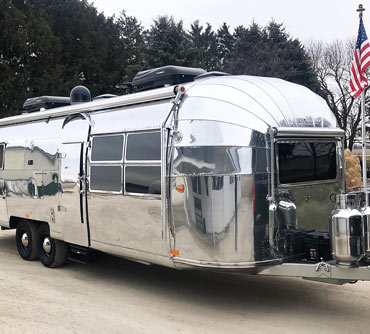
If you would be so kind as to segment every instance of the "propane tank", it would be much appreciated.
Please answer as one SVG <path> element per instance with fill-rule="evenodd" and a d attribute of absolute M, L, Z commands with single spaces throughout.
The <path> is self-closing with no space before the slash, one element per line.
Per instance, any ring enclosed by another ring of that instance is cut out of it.
<path fill-rule="evenodd" d="M 363 249 L 362 237 L 363 229 L 363 219 L 362 214 L 359 210 L 361 201 L 361 194 L 357 193 L 352 193 L 348 194 L 342 194 L 336 195 L 336 201 L 337 209 L 333 211 L 330 217 L 330 231 L 332 256 L 339 265 L 352 266 L 356 265 L 358 261 L 362 258 L 364 252 Z"/>

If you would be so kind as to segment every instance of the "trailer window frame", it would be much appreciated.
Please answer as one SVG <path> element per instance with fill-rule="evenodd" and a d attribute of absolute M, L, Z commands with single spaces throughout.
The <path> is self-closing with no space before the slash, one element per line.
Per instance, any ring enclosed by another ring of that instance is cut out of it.
<path fill-rule="evenodd" d="M 145 130 L 129 132 L 126 133 L 125 150 L 124 159 L 124 163 L 131 163 L 136 164 L 134 163 L 142 164 L 146 164 L 161 163 L 161 156 L 159 160 L 139 159 L 140 160 L 127 159 L 127 155 L 129 152 L 129 139 L 130 135 L 144 135 L 152 133 L 158 133 L 160 137 L 160 153 L 162 145 L 161 140 L 161 130 L 159 129 L 152 129 L 148 130 Z"/>
<path fill-rule="evenodd" d="M 318 138 L 311 137 L 307 138 L 280 138 L 275 141 L 275 154 L 276 178 L 278 186 L 286 187 L 297 186 L 310 185 L 328 183 L 333 183 L 337 181 L 339 175 L 338 171 L 339 161 L 338 148 L 337 144 L 339 140 L 336 138 Z M 329 179 L 318 180 L 306 181 L 308 180 L 294 182 L 290 182 L 282 183 L 280 179 L 280 172 L 279 149 L 279 144 L 284 143 L 302 143 L 305 142 L 310 143 L 314 142 L 331 143 L 335 144 L 336 165 L 335 174 L 335 178 Z"/>
<path fill-rule="evenodd" d="M 127 159 L 128 147 L 129 142 L 128 137 L 134 134 L 142 134 L 144 135 L 150 133 L 158 133 L 160 137 L 160 155 L 162 151 L 162 134 L 161 129 L 156 128 L 158 129 L 142 130 L 138 131 L 126 132 L 126 139 L 124 157 L 124 170 L 123 191 L 124 195 L 131 196 L 135 196 L 149 198 L 160 199 L 162 195 L 162 155 L 159 160 L 131 160 Z M 132 192 L 126 191 L 126 167 L 160 167 L 161 194 L 155 194 Z"/>
<path fill-rule="evenodd" d="M 89 186 L 89 191 L 93 193 L 118 194 L 128 196 L 144 197 L 146 198 L 161 199 L 162 189 L 162 134 L 161 129 L 155 128 L 157 129 L 143 130 L 129 131 L 117 133 L 97 134 L 90 135 L 90 139 L 91 145 L 88 156 L 89 168 L 88 172 Z M 160 194 L 155 194 L 145 193 L 126 191 L 126 167 L 159 167 L 160 171 L 159 177 L 160 185 Z M 128 160 L 127 155 L 128 137 L 133 134 L 147 134 L 149 133 L 158 133 L 160 137 L 160 146 L 159 150 L 161 155 L 159 160 Z M 123 136 L 123 146 L 122 159 L 119 161 L 102 161 L 92 160 L 92 154 L 94 138 L 108 136 L 119 136 L 119 135 Z M 121 166 L 121 186 L 120 191 L 98 190 L 91 188 L 91 169 L 96 166 Z"/>
<path fill-rule="evenodd" d="M 124 166 L 124 178 L 123 183 L 124 191 L 124 195 L 139 196 L 149 197 L 160 198 L 161 196 L 162 191 L 161 178 L 161 165 L 155 164 L 130 164 Z M 137 192 L 127 191 L 126 188 L 126 180 L 127 174 L 126 169 L 129 168 L 136 168 L 134 167 L 146 168 L 155 167 L 159 168 L 159 172 L 160 190 L 160 194 Z"/>
<path fill-rule="evenodd" d="M 126 135 L 125 133 L 120 132 L 118 133 L 110 133 L 94 134 L 90 136 L 91 147 L 89 151 L 88 158 L 89 163 L 88 178 L 89 182 L 88 183 L 89 192 L 94 193 L 110 194 L 121 195 L 123 194 L 123 187 L 124 169 L 123 162 L 125 153 L 125 149 Z M 109 160 L 105 161 L 101 160 L 92 160 L 92 155 L 94 138 L 110 137 L 108 136 L 122 136 L 123 138 L 122 151 L 121 160 Z M 120 190 L 121 191 L 92 189 L 91 187 L 92 181 L 92 168 L 97 166 L 102 167 L 121 167 L 120 180 Z"/>
<path fill-rule="evenodd" d="M 95 193 L 104 193 L 117 194 L 121 194 L 123 193 L 122 189 L 123 189 L 122 185 L 123 175 L 123 166 L 119 164 L 92 164 L 94 165 L 90 165 L 89 178 L 90 176 L 89 187 L 89 191 Z M 91 183 L 92 168 L 94 167 L 102 167 L 100 168 L 109 167 L 119 167 L 120 169 L 120 181 L 119 186 L 120 184 L 120 189 L 119 191 L 111 190 L 106 190 L 92 189 L 91 187 L 92 181 Z"/>
<path fill-rule="evenodd" d="M 91 143 L 91 147 L 90 162 L 94 164 L 109 164 L 122 163 L 124 159 L 125 147 L 126 141 L 126 137 L 124 133 L 119 133 L 117 134 L 105 134 L 93 135 L 92 138 Z M 113 137 L 119 137 L 121 136 L 122 138 L 122 142 L 121 159 L 119 160 L 93 160 L 94 140 L 96 140 L 96 138 Z"/>

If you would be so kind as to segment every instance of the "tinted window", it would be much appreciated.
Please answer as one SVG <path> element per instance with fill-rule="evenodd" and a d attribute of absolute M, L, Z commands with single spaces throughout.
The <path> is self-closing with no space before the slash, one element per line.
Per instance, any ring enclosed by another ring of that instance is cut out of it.
<path fill-rule="evenodd" d="M 335 143 L 305 142 L 297 142 L 295 143 L 282 143 L 278 144 L 279 165 L 279 175 L 281 183 L 290 183 L 310 181 L 334 179 L 336 178 L 336 148 Z"/>
<path fill-rule="evenodd" d="M 90 185 L 90 190 L 108 191 L 119 192 L 121 191 L 122 175 L 122 170 L 121 166 L 91 166 Z"/>
<path fill-rule="evenodd" d="M 149 194 L 161 194 L 161 167 L 145 166 L 128 166 L 125 170 L 125 186 L 126 192 L 132 193 Z"/>
<path fill-rule="evenodd" d="M 5 145 L 4 144 L 0 144 L 0 168 L 3 168 L 4 166 L 4 149 Z"/>
<path fill-rule="evenodd" d="M 154 132 L 150 133 L 129 134 L 127 140 L 127 147 L 126 160 L 161 160 L 161 143 L 160 132 Z"/>
<path fill-rule="evenodd" d="M 123 152 L 123 135 L 118 135 L 114 136 L 99 136 L 93 138 L 92 146 L 92 150 L 91 161 L 121 161 Z"/>

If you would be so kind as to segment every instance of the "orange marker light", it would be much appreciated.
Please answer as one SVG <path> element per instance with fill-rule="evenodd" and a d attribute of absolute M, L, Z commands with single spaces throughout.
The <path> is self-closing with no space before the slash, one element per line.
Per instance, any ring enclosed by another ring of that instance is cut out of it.
<path fill-rule="evenodd" d="M 30 218 L 30 216 L 27 212 L 25 215 L 26 218 Z"/>
<path fill-rule="evenodd" d="M 185 192 L 184 191 L 184 185 L 178 185 L 177 187 L 176 185 L 176 190 L 181 193 Z"/>
<path fill-rule="evenodd" d="M 172 251 L 171 249 L 171 254 L 175 256 L 178 256 L 179 255 L 179 251 L 174 249 Z"/>

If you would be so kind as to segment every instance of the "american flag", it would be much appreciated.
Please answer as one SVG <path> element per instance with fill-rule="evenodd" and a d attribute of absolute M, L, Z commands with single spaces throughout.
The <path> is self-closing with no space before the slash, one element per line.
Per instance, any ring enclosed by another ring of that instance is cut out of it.
<path fill-rule="evenodd" d="M 366 76 L 365 70 L 370 66 L 370 46 L 369 41 L 367 37 L 363 23 L 362 18 L 360 18 L 360 22 L 358 36 L 356 46 L 352 63 L 350 83 L 350 90 L 349 94 L 354 97 L 358 97 L 364 90 L 368 86 L 368 82 Z"/>

